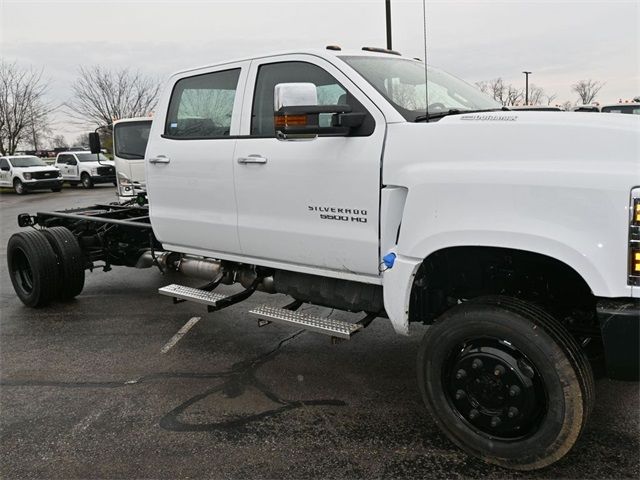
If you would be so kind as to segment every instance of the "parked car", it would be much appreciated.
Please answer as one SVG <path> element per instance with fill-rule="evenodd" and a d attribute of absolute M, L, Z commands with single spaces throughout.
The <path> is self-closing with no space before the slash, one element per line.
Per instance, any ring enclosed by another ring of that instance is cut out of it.
<path fill-rule="evenodd" d="M 572 111 L 577 112 L 600 112 L 600 108 L 596 105 L 578 105 L 572 109 Z"/>
<path fill-rule="evenodd" d="M 631 102 L 627 103 L 621 103 L 606 105 L 602 106 L 601 112 L 606 113 L 614 113 L 631 114 L 640 115 L 640 102 Z"/>
<path fill-rule="evenodd" d="M 116 186 L 116 180 L 114 162 L 110 160 L 102 153 L 97 154 L 93 154 L 89 151 L 66 151 L 58 154 L 56 158 L 55 166 L 60 169 L 64 181 L 68 182 L 73 185 L 81 184 L 86 188 L 92 188 L 95 184 L 112 183 Z"/>
<path fill-rule="evenodd" d="M 30 190 L 43 189 L 50 189 L 55 192 L 61 191 L 63 182 L 60 170 L 47 164 L 39 158 L 34 156 L 4 156 L 0 158 L 0 186 L 5 187 L 12 187 L 17 194 L 23 194 Z"/>

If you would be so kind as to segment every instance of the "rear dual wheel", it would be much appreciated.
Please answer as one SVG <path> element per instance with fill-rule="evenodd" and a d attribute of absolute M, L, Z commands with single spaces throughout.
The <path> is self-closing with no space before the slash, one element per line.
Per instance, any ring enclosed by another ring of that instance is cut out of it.
<path fill-rule="evenodd" d="M 548 466 L 563 457 L 577 441 L 593 405 L 593 376 L 588 360 L 571 335 L 553 318 L 537 306 L 509 297 L 483 297 L 461 304 L 445 313 L 427 332 L 420 347 L 418 358 L 418 380 L 424 402 L 440 429 L 457 445 L 470 454 L 490 463 L 517 470 L 532 470 Z"/>
<path fill-rule="evenodd" d="M 81 292 L 84 285 L 84 267 L 81 250 L 76 239 L 70 231 L 63 227 L 55 227 L 45 230 L 24 231 L 11 236 L 7 247 L 7 260 L 10 277 L 15 291 L 22 302 L 28 307 L 42 307 L 54 300 L 68 300 L 76 296 Z"/>

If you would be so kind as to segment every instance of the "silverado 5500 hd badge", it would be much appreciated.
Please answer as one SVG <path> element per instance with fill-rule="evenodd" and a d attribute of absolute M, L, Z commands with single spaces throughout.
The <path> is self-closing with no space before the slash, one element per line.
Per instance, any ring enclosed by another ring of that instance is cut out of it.
<path fill-rule="evenodd" d="M 364 209 L 359 209 L 336 207 L 314 206 L 310 205 L 307 207 L 309 212 L 318 212 L 321 220 L 331 220 L 347 222 L 367 223 L 367 218 L 368 212 Z"/>

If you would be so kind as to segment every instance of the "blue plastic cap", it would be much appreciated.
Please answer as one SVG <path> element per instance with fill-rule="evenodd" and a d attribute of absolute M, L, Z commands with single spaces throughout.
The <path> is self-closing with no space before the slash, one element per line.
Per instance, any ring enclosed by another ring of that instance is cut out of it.
<path fill-rule="evenodd" d="M 385 266 L 389 269 L 393 267 L 396 258 L 396 254 L 392 252 L 387 254 L 382 259 Z"/>

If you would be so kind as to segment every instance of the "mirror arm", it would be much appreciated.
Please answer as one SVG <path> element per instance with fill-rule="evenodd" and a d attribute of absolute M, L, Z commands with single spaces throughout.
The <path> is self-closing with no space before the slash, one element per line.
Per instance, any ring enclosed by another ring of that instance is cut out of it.
<path fill-rule="evenodd" d="M 293 115 L 314 114 L 331 113 L 335 114 L 348 113 L 352 112 L 352 107 L 348 105 L 321 105 L 301 106 L 298 105 L 294 106 L 284 106 L 275 112 L 276 115 Z"/>

